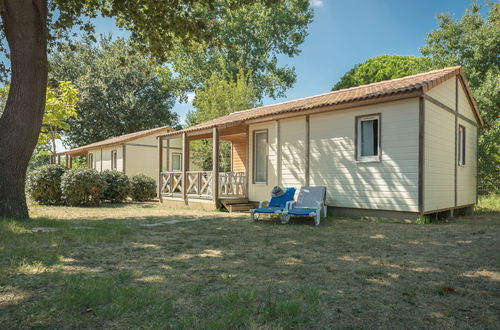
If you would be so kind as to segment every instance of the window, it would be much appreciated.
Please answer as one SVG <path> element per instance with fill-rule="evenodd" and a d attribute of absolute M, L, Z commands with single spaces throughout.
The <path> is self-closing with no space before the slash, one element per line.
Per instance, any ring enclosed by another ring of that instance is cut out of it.
<path fill-rule="evenodd" d="M 88 163 L 88 168 L 94 169 L 92 168 L 94 168 L 94 164 L 93 153 L 88 153 L 87 161 Z"/>
<path fill-rule="evenodd" d="M 253 179 L 254 183 L 267 183 L 267 159 L 268 151 L 267 153 L 268 145 L 268 131 L 254 131 L 253 152 L 253 162 L 254 166 Z"/>
<path fill-rule="evenodd" d="M 371 115 L 369 116 L 358 117 L 356 121 L 356 133 L 357 137 L 356 146 L 356 159 L 359 161 L 376 161 L 380 160 L 380 115 Z"/>
<path fill-rule="evenodd" d="M 466 136 L 465 127 L 460 125 L 459 124 L 458 135 L 458 165 L 465 165 L 465 152 Z"/>
<path fill-rule="evenodd" d="M 172 171 L 182 171 L 181 162 L 182 154 L 178 153 L 173 153 L 172 156 Z"/>
<path fill-rule="evenodd" d="M 111 153 L 111 169 L 113 170 L 117 170 L 117 150 L 112 150 Z"/>

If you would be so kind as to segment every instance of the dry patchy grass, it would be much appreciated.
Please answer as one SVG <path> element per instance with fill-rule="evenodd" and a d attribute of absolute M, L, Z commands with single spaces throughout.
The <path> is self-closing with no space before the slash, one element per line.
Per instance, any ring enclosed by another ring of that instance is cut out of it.
<path fill-rule="evenodd" d="M 248 216 L 160 207 L 153 203 L 105 206 L 96 208 L 32 207 L 32 222 L 0 221 L 0 324 L 4 328 L 335 328 L 497 328 L 499 323 L 500 285 L 500 218 L 496 211 L 439 224 L 421 225 L 355 219 L 329 218 L 316 228 L 310 220 L 296 219 L 284 226 L 273 220 L 251 223 Z M 173 220 L 188 220 L 201 217 L 207 221 L 164 223 Z M 33 227 L 54 228 L 58 230 L 32 232 Z M 141 226 L 144 224 L 161 224 L 157 226 Z"/>

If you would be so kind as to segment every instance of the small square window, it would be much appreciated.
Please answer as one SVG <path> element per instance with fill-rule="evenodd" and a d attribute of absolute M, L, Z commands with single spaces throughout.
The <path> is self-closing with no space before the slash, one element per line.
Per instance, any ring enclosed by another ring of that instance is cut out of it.
<path fill-rule="evenodd" d="M 178 153 L 173 153 L 172 156 L 172 171 L 181 171 L 182 169 L 181 162 L 182 154 Z"/>
<path fill-rule="evenodd" d="M 380 160 L 380 115 L 369 115 L 371 116 L 358 117 L 356 122 L 357 132 L 357 152 L 356 159 L 359 161 L 376 161 Z"/>
<path fill-rule="evenodd" d="M 466 143 L 466 136 L 465 127 L 461 125 L 459 125 L 458 134 L 458 165 L 465 165 L 465 157 L 466 149 L 465 151 Z"/>

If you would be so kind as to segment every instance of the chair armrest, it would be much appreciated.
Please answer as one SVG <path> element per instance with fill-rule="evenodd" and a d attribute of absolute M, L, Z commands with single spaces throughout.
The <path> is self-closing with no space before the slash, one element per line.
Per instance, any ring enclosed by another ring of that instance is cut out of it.
<path fill-rule="evenodd" d="M 261 208 L 270 203 L 268 202 L 270 201 L 260 201 L 259 206 L 259 208 Z"/>
<path fill-rule="evenodd" d="M 294 201 L 287 201 L 285 207 L 285 209 L 283 210 L 287 211 L 291 209 L 295 206 L 296 202 Z"/>

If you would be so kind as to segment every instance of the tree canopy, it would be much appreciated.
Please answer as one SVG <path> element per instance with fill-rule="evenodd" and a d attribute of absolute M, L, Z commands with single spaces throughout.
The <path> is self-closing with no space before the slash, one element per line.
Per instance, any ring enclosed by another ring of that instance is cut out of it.
<path fill-rule="evenodd" d="M 376 57 L 370 58 L 362 64 L 357 64 L 340 78 L 340 80 L 333 86 L 332 90 L 337 90 L 371 83 L 403 77 L 425 71 L 429 68 L 430 61 L 428 58 L 422 57 L 394 55 L 382 55 Z"/>
<path fill-rule="evenodd" d="M 258 98 L 261 99 L 265 95 L 275 98 L 284 96 L 286 90 L 292 86 L 297 78 L 293 67 L 279 65 L 277 59 L 280 54 L 290 57 L 297 56 L 300 52 L 299 48 L 307 35 L 307 27 L 312 20 L 313 14 L 308 0 L 282 0 L 270 5 L 257 1 L 238 7 L 226 6 L 221 10 L 217 25 L 213 25 L 210 31 L 216 37 L 214 48 L 203 45 L 194 48 L 176 47 L 171 59 L 172 67 L 179 75 L 180 81 L 187 90 L 199 88 L 210 78 L 212 72 L 228 73 L 235 79 L 240 68 L 250 73 Z M 216 1 L 217 5 L 225 1 Z"/>
<path fill-rule="evenodd" d="M 50 0 L 2 0 L 0 4 L 0 17 L 2 22 L 1 49 L 8 52 L 10 64 L 10 89 L 3 114 L 0 118 L 0 195 L 0 217 L 28 218 L 28 211 L 24 190 L 27 166 L 36 145 L 41 126 L 46 95 L 48 69 L 47 48 L 69 38 L 78 26 L 89 34 L 93 36 L 93 27 L 91 19 L 100 16 L 114 18 L 118 26 L 130 30 L 133 47 L 150 56 L 161 62 L 166 62 L 176 45 L 193 48 L 203 43 L 205 48 L 218 47 L 230 48 L 232 43 L 231 39 L 226 45 L 217 40 L 217 32 L 226 22 L 221 20 L 226 9 L 251 5 L 257 2 L 276 8 L 287 5 L 286 1 L 266 0 L 257 1 L 241 0 L 184 0 L 174 1 L 152 0 Z"/>
<path fill-rule="evenodd" d="M 258 98 L 256 89 L 252 82 L 250 71 L 245 73 L 241 67 L 235 79 L 227 70 L 222 73 L 213 72 L 208 81 L 204 83 L 204 87 L 196 90 L 196 95 L 193 101 L 195 110 L 188 113 L 186 121 L 188 125 L 193 125 L 237 111 L 252 108 L 258 106 Z M 193 163 L 208 171 L 212 167 L 212 155 L 211 140 L 192 141 L 190 148 L 193 153 Z M 231 167 L 231 146 L 229 142 L 221 141 L 220 147 L 220 165 L 221 171 L 229 171 Z"/>
<path fill-rule="evenodd" d="M 176 90 L 175 81 L 163 72 L 161 79 L 158 74 L 160 67 L 149 59 L 133 49 L 126 40 L 119 38 L 113 41 L 110 36 L 100 38 L 96 43 L 88 38 L 75 43 L 61 45 L 58 50 L 50 55 L 50 67 L 49 76 L 50 80 L 70 79 L 80 92 L 77 108 L 78 117 L 69 120 L 69 128 L 65 134 L 65 141 L 72 146 L 80 146 L 115 136 L 161 126 L 169 125 L 174 127 L 178 126 L 178 115 L 171 111 L 176 99 Z"/>

